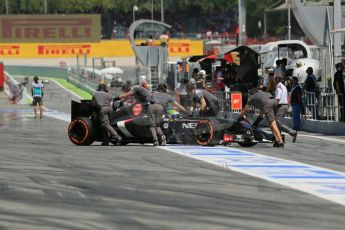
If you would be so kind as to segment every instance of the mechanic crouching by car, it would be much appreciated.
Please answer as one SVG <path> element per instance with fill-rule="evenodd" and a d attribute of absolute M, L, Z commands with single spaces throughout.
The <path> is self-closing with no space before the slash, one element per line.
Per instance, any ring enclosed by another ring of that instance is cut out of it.
<path fill-rule="evenodd" d="M 242 111 L 238 120 L 239 121 L 248 113 L 250 109 L 249 106 L 253 106 L 261 111 L 261 113 L 265 114 L 265 116 L 269 122 L 269 126 L 275 138 L 275 142 L 272 147 L 284 148 L 284 145 L 280 131 L 278 128 L 275 118 L 274 111 L 275 106 L 276 107 L 277 103 L 276 99 L 269 93 L 257 89 L 257 84 L 256 86 L 255 84 L 250 93 L 253 94 L 250 96 L 246 105 Z"/>
<path fill-rule="evenodd" d="M 200 104 L 200 116 L 208 117 L 217 116 L 218 112 L 220 111 L 220 107 L 218 98 L 214 96 L 214 95 L 203 89 L 196 89 L 194 85 L 190 85 L 193 98 L 194 106 L 193 108 L 196 109 L 196 103 Z"/>
<path fill-rule="evenodd" d="M 151 123 L 150 130 L 151 133 L 153 138 L 153 145 L 156 146 L 159 144 L 164 146 L 165 144 L 166 146 L 166 137 L 164 136 L 162 131 L 160 127 L 160 124 L 162 121 L 165 110 L 169 103 L 173 103 L 175 105 L 181 110 L 185 112 L 186 112 L 186 109 L 182 106 L 173 98 L 168 94 L 167 93 L 167 85 L 163 84 L 159 84 L 156 91 L 152 95 L 153 101 L 148 107 L 148 117 Z"/>
<path fill-rule="evenodd" d="M 112 99 L 112 94 L 108 93 L 107 89 L 106 84 L 102 83 L 100 83 L 97 90 L 94 94 L 92 100 L 97 103 L 96 104 L 99 108 L 99 116 L 101 121 L 101 125 L 103 130 L 103 135 L 104 141 L 101 145 L 109 145 L 109 141 L 113 143 L 115 145 L 122 140 L 121 139 L 121 138 L 115 130 L 110 124 L 110 114 L 112 113 L 113 109 L 111 105 Z M 110 139 L 109 137 L 110 134 Z"/>

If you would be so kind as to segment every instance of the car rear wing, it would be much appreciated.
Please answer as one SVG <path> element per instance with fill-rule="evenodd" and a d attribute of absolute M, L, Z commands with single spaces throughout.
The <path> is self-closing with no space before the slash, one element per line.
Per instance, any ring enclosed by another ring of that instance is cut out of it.
<path fill-rule="evenodd" d="M 79 102 L 72 100 L 71 103 L 71 120 L 72 120 L 78 117 L 90 117 L 93 111 L 92 106 L 91 104 L 92 100 L 82 100 Z"/>

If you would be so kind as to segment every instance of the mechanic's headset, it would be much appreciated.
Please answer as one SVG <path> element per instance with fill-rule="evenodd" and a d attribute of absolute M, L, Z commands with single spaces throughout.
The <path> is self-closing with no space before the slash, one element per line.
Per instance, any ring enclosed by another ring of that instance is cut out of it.
<path fill-rule="evenodd" d="M 123 84 L 122 87 L 122 91 L 126 93 L 130 91 L 131 89 L 131 85 L 129 84 Z"/>

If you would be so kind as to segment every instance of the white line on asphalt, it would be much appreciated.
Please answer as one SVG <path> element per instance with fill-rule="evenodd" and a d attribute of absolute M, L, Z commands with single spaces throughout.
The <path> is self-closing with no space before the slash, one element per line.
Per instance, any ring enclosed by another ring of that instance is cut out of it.
<path fill-rule="evenodd" d="M 64 197 L 62 193 L 58 191 L 56 192 L 58 196 L 63 197 Z"/>
<path fill-rule="evenodd" d="M 88 198 L 80 191 L 76 191 L 79 196 L 84 199 Z"/>
<path fill-rule="evenodd" d="M 61 84 L 55 80 L 51 80 L 62 88 L 69 92 L 80 99 L 84 99 L 83 98 L 74 92 L 68 89 Z"/>
<path fill-rule="evenodd" d="M 342 140 L 330 138 L 321 136 L 307 135 L 302 134 L 298 134 L 298 136 L 307 137 L 315 138 L 319 139 L 332 141 L 337 142 L 345 143 L 345 140 Z"/>

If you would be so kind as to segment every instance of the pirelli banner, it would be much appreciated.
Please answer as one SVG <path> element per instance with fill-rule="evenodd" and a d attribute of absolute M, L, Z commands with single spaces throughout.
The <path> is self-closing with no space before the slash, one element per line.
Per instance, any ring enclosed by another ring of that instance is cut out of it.
<path fill-rule="evenodd" d="M 96 42 L 100 40 L 101 23 L 100 22 L 100 15 L 96 14 L 80 14 L 76 15 L 0 15 L 0 43 L 19 43 L 42 42 L 58 42 L 62 43 L 77 42 Z"/>
<path fill-rule="evenodd" d="M 85 54 L 90 57 L 125 57 L 134 56 L 129 40 L 103 40 L 99 42 L 68 43 L 0 43 L 0 59 L 3 58 L 61 58 L 76 57 L 76 55 L 81 55 Z M 199 40 L 198 41 L 185 39 L 179 40 L 171 39 L 168 45 L 169 56 L 174 57 L 186 57 L 196 55 L 203 55 L 203 41 Z"/>

